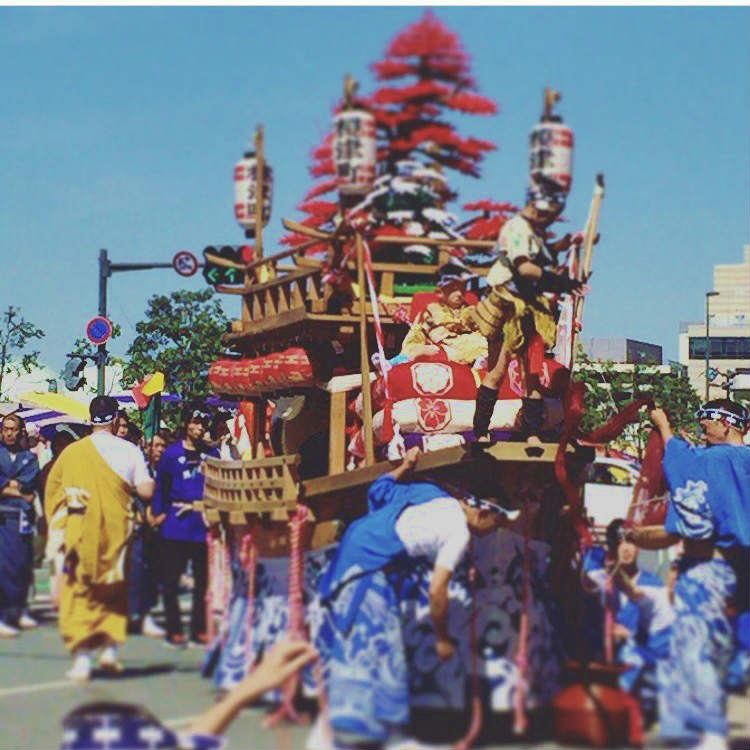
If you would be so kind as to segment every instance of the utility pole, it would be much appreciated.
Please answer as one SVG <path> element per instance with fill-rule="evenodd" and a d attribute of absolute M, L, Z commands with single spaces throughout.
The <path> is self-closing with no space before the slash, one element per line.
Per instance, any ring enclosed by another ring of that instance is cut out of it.
<path fill-rule="evenodd" d="M 714 291 L 705 292 L 705 299 L 706 307 L 705 311 L 706 319 L 706 339 L 705 362 L 705 402 L 709 401 L 710 397 L 710 382 L 709 378 L 710 360 L 710 353 L 709 310 L 709 306 L 710 298 L 719 294 L 718 292 Z"/>
<path fill-rule="evenodd" d="M 161 268 L 171 268 L 176 270 L 174 262 L 148 263 L 113 263 L 109 261 L 107 249 L 101 249 L 99 253 L 99 296 L 98 315 L 107 318 L 107 283 L 110 276 L 115 272 L 137 271 Z M 96 358 L 97 370 L 97 395 L 104 395 L 106 366 L 108 358 L 106 344 L 99 344 Z M 181 275 L 192 275 L 200 264 L 196 263 L 192 273 L 181 273 Z"/>

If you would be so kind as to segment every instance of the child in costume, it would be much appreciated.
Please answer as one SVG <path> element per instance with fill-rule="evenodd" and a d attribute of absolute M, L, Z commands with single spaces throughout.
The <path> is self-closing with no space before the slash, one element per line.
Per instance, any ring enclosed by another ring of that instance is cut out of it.
<path fill-rule="evenodd" d="M 465 267 L 456 263 L 450 263 L 443 266 L 438 270 L 439 278 L 437 285 L 440 299 L 429 304 L 416 318 L 403 342 L 401 354 L 409 360 L 413 360 L 421 356 L 435 356 L 443 350 L 450 361 L 472 366 L 479 358 L 487 356 L 487 341 L 479 331 L 471 307 L 466 301 L 465 296 L 467 280 Z"/>

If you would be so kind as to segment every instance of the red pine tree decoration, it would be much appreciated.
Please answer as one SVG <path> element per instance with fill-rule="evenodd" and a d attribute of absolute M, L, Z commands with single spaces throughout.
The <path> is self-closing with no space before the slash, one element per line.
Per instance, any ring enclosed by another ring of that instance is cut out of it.
<path fill-rule="evenodd" d="M 428 10 L 421 19 L 396 36 L 386 51 L 386 59 L 371 66 L 378 80 L 391 81 L 408 77 L 416 77 L 416 81 L 397 87 L 391 86 L 380 88 L 371 98 L 384 142 L 386 170 L 391 172 L 396 161 L 420 155 L 449 168 L 454 168 L 465 174 L 479 176 L 478 165 L 485 152 L 495 149 L 494 144 L 470 138 L 460 138 L 452 125 L 441 118 L 450 110 L 476 114 L 493 114 L 498 111 L 494 102 L 470 91 L 476 86 L 469 74 L 470 60 L 456 35 L 448 29 Z"/>
<path fill-rule="evenodd" d="M 422 18 L 399 33 L 388 46 L 385 59 L 370 66 L 378 80 L 388 83 L 368 98 L 361 98 L 357 101 L 375 114 L 378 132 L 378 173 L 395 175 L 398 161 L 415 160 L 478 177 L 480 163 L 487 152 L 495 149 L 495 144 L 479 139 L 460 136 L 447 118 L 451 111 L 474 114 L 493 114 L 497 112 L 497 104 L 475 92 L 477 86 L 470 74 L 470 58 L 465 52 L 457 35 L 445 27 L 432 12 L 426 11 Z M 320 198 L 336 190 L 335 171 L 332 158 L 332 134 L 312 151 L 311 175 L 319 181 L 306 194 L 299 208 L 306 213 L 305 225 L 330 231 L 335 229 L 339 204 Z M 507 217 L 509 205 L 483 203 L 464 206 L 468 210 L 480 210 L 483 214 L 463 224 L 471 238 L 494 238 Z M 309 240 L 306 236 L 291 234 L 281 241 L 294 247 Z M 387 234 L 402 234 L 400 227 L 388 226 Z M 307 252 L 315 252 L 323 248 L 316 245 Z M 380 233 L 381 226 L 375 226 L 375 232 Z"/>

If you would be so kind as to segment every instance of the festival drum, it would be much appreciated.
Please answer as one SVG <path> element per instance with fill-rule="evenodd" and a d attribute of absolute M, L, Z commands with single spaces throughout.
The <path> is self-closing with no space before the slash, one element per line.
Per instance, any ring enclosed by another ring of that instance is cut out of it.
<path fill-rule="evenodd" d="M 256 360 L 259 367 L 258 384 L 260 388 L 267 389 L 271 389 L 278 385 L 279 380 L 278 375 L 278 366 L 275 360 L 275 353 L 256 358 Z"/>
<path fill-rule="evenodd" d="M 301 347 L 292 347 L 285 350 L 281 353 L 279 366 L 281 379 L 287 386 L 302 385 L 307 385 L 315 381 L 312 364 L 306 350 Z"/>
<path fill-rule="evenodd" d="M 340 112 L 334 116 L 334 142 L 333 147 L 337 184 L 339 192 L 346 195 L 366 195 L 372 187 L 375 178 L 376 154 L 375 117 L 365 110 L 354 109 Z"/>
<path fill-rule="evenodd" d="M 210 388 L 217 392 L 230 393 L 230 378 L 234 361 L 225 359 L 219 359 L 212 363 L 209 368 L 208 375 L 208 380 Z"/>
<path fill-rule="evenodd" d="M 529 169 L 530 181 L 533 187 L 550 181 L 556 184 L 562 192 L 569 192 L 572 182 L 572 164 L 574 140 L 573 130 L 561 122 L 543 121 L 534 126 L 530 134 L 529 153 L 530 162 Z"/>
<path fill-rule="evenodd" d="M 234 203 L 235 217 L 241 227 L 252 234 L 256 231 L 257 162 L 256 156 L 247 153 L 242 159 L 238 161 L 234 169 L 234 178 L 235 198 Z M 267 224 L 271 215 L 271 204 L 273 177 L 271 166 L 264 164 L 263 184 L 262 222 L 263 226 Z"/>

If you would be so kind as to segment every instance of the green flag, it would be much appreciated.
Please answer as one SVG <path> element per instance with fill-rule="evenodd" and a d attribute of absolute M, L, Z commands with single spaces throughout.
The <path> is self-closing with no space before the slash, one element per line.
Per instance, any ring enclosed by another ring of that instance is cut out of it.
<path fill-rule="evenodd" d="M 155 393 L 150 399 L 148 404 L 143 413 L 143 434 L 146 442 L 150 443 L 160 427 L 161 411 L 161 393 Z"/>

